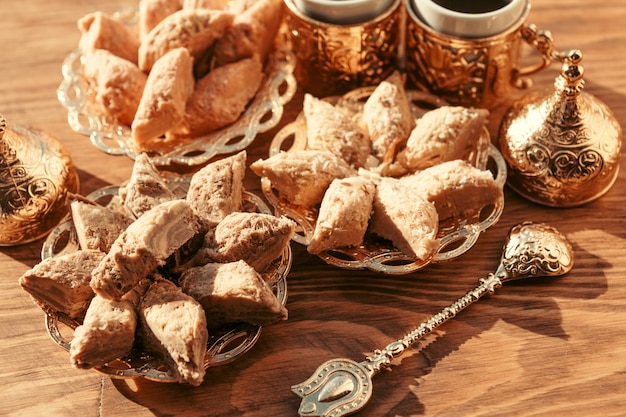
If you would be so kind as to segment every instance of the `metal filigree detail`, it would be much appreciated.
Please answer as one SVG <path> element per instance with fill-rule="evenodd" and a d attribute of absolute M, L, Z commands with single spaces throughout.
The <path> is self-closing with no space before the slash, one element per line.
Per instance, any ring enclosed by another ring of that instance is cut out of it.
<path fill-rule="evenodd" d="M 393 358 L 398 356 L 417 341 L 487 294 L 493 294 L 504 282 L 516 279 L 563 275 L 571 270 L 574 260 L 572 248 L 566 238 L 555 229 L 544 224 L 525 222 L 510 229 L 497 271 L 480 280 L 478 286 L 424 322 L 404 337 L 389 344 L 381 350 L 376 350 L 373 355 L 360 364 L 348 359 L 336 359 L 328 361 L 321 365 L 308 380 L 292 387 L 293 392 L 302 398 L 299 416 L 338 417 L 354 413 L 365 406 L 371 395 L 372 389 L 371 377 L 390 365 Z"/>
<path fill-rule="evenodd" d="M 310 18 L 298 10 L 291 0 L 286 0 L 287 10 L 286 21 L 291 33 L 291 40 L 296 58 L 295 74 L 299 84 L 309 93 L 322 97 L 346 92 L 357 87 L 375 85 L 387 77 L 396 67 L 400 41 L 401 0 L 395 0 L 389 10 L 373 20 L 361 24 L 351 25 L 337 25 L 320 22 Z"/>
<path fill-rule="evenodd" d="M 477 301 L 485 294 L 493 294 L 502 284 L 499 277 L 494 274 L 490 274 L 486 279 L 480 279 L 477 287 L 467 293 L 449 306 L 446 307 L 399 340 L 392 342 L 383 349 L 374 351 L 374 355 L 368 358 L 362 365 L 371 371 L 372 374 L 378 373 L 382 369 L 391 365 L 391 359 L 400 355 L 418 340 L 429 334 L 435 329 L 456 315 L 471 304 Z"/>
<path fill-rule="evenodd" d="M 550 276 L 561 275 L 567 272 L 572 268 L 574 260 L 573 251 L 566 238 L 560 234 L 557 230 L 546 225 L 533 223 L 523 223 L 512 229 L 502 256 L 501 267 L 497 273 L 507 280 L 511 280 L 531 276 Z"/>

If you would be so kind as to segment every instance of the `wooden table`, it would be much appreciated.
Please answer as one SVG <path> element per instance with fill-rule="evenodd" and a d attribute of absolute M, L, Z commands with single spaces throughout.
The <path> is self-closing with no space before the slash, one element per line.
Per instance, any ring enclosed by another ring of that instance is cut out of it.
<path fill-rule="evenodd" d="M 40 260 L 41 241 L 20 246 L 0 248 L 0 335 L 0 415 L 132 416 L 294 416 L 300 403 L 289 387 L 308 378 L 318 365 L 331 358 L 344 357 L 360 361 L 374 349 L 384 347 L 473 287 L 479 278 L 495 269 L 507 229 L 523 220 L 546 222 L 560 229 L 573 243 L 577 265 L 568 276 L 534 283 L 510 284 L 468 309 L 393 362 L 393 366 L 375 377 L 373 397 L 361 416 L 620 416 L 626 413 L 626 197 L 626 170 L 622 170 L 614 187 L 602 198 L 580 208 L 552 209 L 530 203 L 506 189 L 506 207 L 499 223 L 487 231 L 470 251 L 453 262 L 438 264 L 405 276 L 385 276 L 371 272 L 344 271 L 328 266 L 294 243 L 294 263 L 289 278 L 288 321 L 265 328 L 257 345 L 234 363 L 209 369 L 205 383 L 199 388 L 137 380 L 113 380 L 93 372 L 71 369 L 67 353 L 54 345 L 44 330 L 43 315 L 17 283 L 18 277 Z M 61 80 L 60 63 L 76 46 L 79 36 L 75 20 L 94 10 L 110 12 L 135 3 L 129 0 L 93 1 L 33 0 L 3 3 L 1 15 L 0 112 L 13 124 L 31 124 L 48 130 L 64 142 L 80 175 L 83 195 L 109 184 L 118 184 L 130 177 L 131 159 L 105 155 L 68 127 L 65 110 L 56 100 L 56 88 Z M 582 0 L 534 0 L 529 20 L 553 32 L 558 50 L 581 49 L 584 54 L 586 90 L 609 105 L 623 126 L 626 119 L 626 33 L 623 29 L 626 3 L 620 0 L 593 2 Z M 258 137 L 248 150 L 250 160 L 266 157 L 275 129 Z M 535 89 L 550 87 L 559 70 L 557 64 L 535 76 Z M 303 102 L 300 91 L 286 109 L 282 124 L 293 119 Z M 245 183 L 250 191 L 259 192 L 259 179 L 249 172 Z M 493 112 L 490 130 L 495 135 L 502 109 Z"/>

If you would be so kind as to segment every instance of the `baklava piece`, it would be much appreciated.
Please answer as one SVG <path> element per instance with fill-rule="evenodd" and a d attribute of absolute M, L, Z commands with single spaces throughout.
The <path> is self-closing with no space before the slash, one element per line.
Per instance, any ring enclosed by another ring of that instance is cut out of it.
<path fill-rule="evenodd" d="M 116 240 L 109 251 L 93 272 L 90 284 L 94 292 L 105 298 L 118 300 L 141 280 L 148 276 L 155 268 L 166 263 L 166 259 L 179 248 L 196 235 L 200 227 L 198 218 L 185 200 L 176 200 L 160 204 L 147 212 L 129 226 Z"/>
<path fill-rule="evenodd" d="M 309 253 L 314 254 L 341 247 L 355 247 L 362 243 L 371 215 L 376 186 L 372 180 L 357 176 L 334 180 L 330 185 L 322 200 L 314 232 L 307 249 Z"/>
<path fill-rule="evenodd" d="M 156 62 L 163 56 L 174 49 L 183 48 L 187 49 L 191 57 L 195 58 L 201 55 L 214 44 L 216 40 L 222 37 L 227 27 L 232 23 L 234 15 L 228 12 L 198 8 L 196 9 L 181 9 L 167 16 L 162 20 L 143 38 L 138 51 L 139 68 L 144 71 L 151 71 Z"/>
<path fill-rule="evenodd" d="M 102 12 L 95 12 L 85 15 L 76 22 L 81 33 L 81 37 L 79 41 L 79 49 L 84 53 L 97 49 L 103 49 L 107 50 L 121 58 L 125 59 L 135 64 L 138 64 L 138 59 L 139 41 L 136 35 L 126 26 L 120 21 Z"/>
<path fill-rule="evenodd" d="M 276 259 L 280 256 L 295 232 L 295 223 L 288 218 L 259 213 L 235 212 L 229 215 L 215 227 L 214 232 L 206 235 L 205 245 L 203 249 L 208 257 L 216 262 L 233 262 L 237 260 L 244 260 L 257 271 L 261 273 Z"/>
<path fill-rule="evenodd" d="M 172 136 L 193 137 L 199 137 L 227 126 L 237 121 L 244 112 L 249 103 L 253 99 L 260 87 L 264 77 L 263 66 L 257 57 L 245 59 L 216 68 L 197 81 L 193 92 L 187 101 L 184 120 L 182 124 L 171 132 Z"/>
<path fill-rule="evenodd" d="M 246 165 L 246 151 L 241 151 L 236 154 L 208 164 L 193 175 L 190 184 L 186 199 L 192 209 L 208 226 L 214 226 L 224 219 L 228 214 L 240 210 L 242 205 L 244 188 L 243 180 L 245 175 Z"/>
<path fill-rule="evenodd" d="M 180 0 L 139 0 L 139 14 L 138 18 L 139 34 L 140 40 L 143 40 L 163 19 L 181 9 L 182 7 Z"/>
<path fill-rule="evenodd" d="M 462 217 L 467 214 L 475 214 L 480 212 L 483 208 L 496 203 L 503 195 L 503 187 L 498 184 L 489 170 L 482 170 L 475 167 L 465 160 L 454 160 L 437 165 L 414 174 L 400 178 L 400 182 L 412 188 L 415 194 L 429 201 L 433 202 L 437 210 L 440 220 Z"/>
<path fill-rule="evenodd" d="M 416 196 L 412 188 L 407 186 L 392 178 L 381 178 L 377 185 L 373 205 L 373 212 L 370 224 L 371 232 L 383 238 L 390 240 L 398 250 L 414 259 L 427 260 L 433 255 L 439 244 L 437 237 L 438 225 L 438 214 L 434 204 L 426 200 Z"/>
<path fill-rule="evenodd" d="M 119 236 L 133 221 L 133 219 L 121 211 L 97 204 L 82 197 L 75 195 L 70 195 L 68 198 L 72 222 L 73 223 L 79 245 L 82 250 L 98 250 L 105 253 L 109 251 L 113 243 Z"/>
<path fill-rule="evenodd" d="M 309 207 L 313 207 L 320 203 L 327 188 L 335 178 L 342 178 L 356 175 L 357 171 L 349 165 L 346 161 L 327 151 L 315 150 L 298 150 L 287 152 L 280 152 L 264 160 L 259 160 L 251 164 L 252 171 L 261 177 L 267 177 L 282 197 L 292 204 Z"/>
<path fill-rule="evenodd" d="M 178 48 L 172 50 L 161 57 L 155 64 L 148 76 L 145 88 L 134 119 L 131 126 L 135 151 L 139 153 L 144 152 L 169 152 L 178 145 L 177 141 L 168 140 L 164 134 L 178 125 L 184 119 L 186 101 L 193 91 L 195 82 L 193 74 L 193 59 L 186 48 Z"/>
<path fill-rule="evenodd" d="M 198 301 L 204 309 L 209 327 L 217 327 L 224 324 L 236 322 L 245 322 L 257 325 L 264 325 L 281 320 L 286 320 L 288 315 L 287 309 L 281 304 L 269 286 L 251 266 L 241 260 L 230 263 L 210 263 L 204 266 L 190 269 L 183 273 L 180 279 L 182 290 Z"/>
<path fill-rule="evenodd" d="M 465 159 L 471 151 L 476 149 L 482 131 L 486 123 L 489 112 L 484 109 L 473 109 L 457 106 L 444 106 L 425 113 L 421 118 L 417 119 L 416 124 L 409 137 L 405 147 L 397 154 L 397 162 L 410 172 L 425 169 L 441 163 L 457 159 Z"/>
<path fill-rule="evenodd" d="M 103 113 L 108 115 L 119 123 L 130 126 L 137 110 L 147 79 L 147 75 L 139 69 L 137 65 L 104 49 L 95 49 L 84 54 L 85 59 L 82 69 L 82 74 L 90 89 L 94 91 L 95 101 Z"/>
<path fill-rule="evenodd" d="M 233 9 L 244 9 L 236 14 L 232 23 L 227 29 L 224 34 L 216 43 L 213 61 L 213 65 L 217 67 L 255 56 L 264 63 L 273 46 L 275 38 L 281 24 L 283 13 L 283 0 L 240 0 L 234 2 Z"/>
<path fill-rule="evenodd" d="M 97 250 L 81 250 L 73 253 L 55 256 L 44 260 L 23 274 L 19 280 L 20 286 L 29 293 L 36 304 L 45 311 L 62 313 L 73 319 L 80 318 L 85 313 L 94 294 L 90 286 L 92 272 L 99 264 L 106 254 Z"/>
<path fill-rule="evenodd" d="M 356 169 L 365 166 L 371 151 L 371 143 L 368 135 L 364 132 L 352 121 L 351 117 L 344 113 L 329 102 L 316 98 L 309 94 L 305 94 L 303 105 L 303 113 L 306 121 L 307 143 L 307 148 L 312 149 L 329 151 L 343 159 Z"/>
<path fill-rule="evenodd" d="M 202 306 L 192 297 L 182 292 L 180 288 L 173 283 L 163 278 L 156 278 L 141 300 L 139 307 L 139 319 L 140 323 L 138 333 L 145 349 L 163 357 L 166 365 L 178 378 L 179 382 L 186 382 L 194 386 L 198 386 L 202 383 L 205 373 L 204 363 L 207 350 L 208 333 L 205 313 Z"/>
<path fill-rule="evenodd" d="M 74 336 L 70 344 L 70 362 L 73 367 L 79 369 L 87 369 L 102 366 L 117 359 L 128 356 L 133 348 L 137 324 L 136 305 L 129 301 L 124 299 L 118 301 L 106 299 L 96 295 L 91 301 L 86 313 L 83 323 L 74 330 Z"/>
<path fill-rule="evenodd" d="M 391 163 L 397 151 L 407 140 L 415 125 L 415 121 L 410 110 L 410 104 L 404 86 L 403 80 L 399 72 L 395 71 L 386 79 L 376 86 L 373 92 L 364 104 L 363 113 L 363 120 L 367 127 L 372 144 L 372 153 L 384 163 Z"/>
<path fill-rule="evenodd" d="M 120 187 L 118 191 L 122 207 L 133 217 L 138 218 L 146 212 L 161 203 L 177 199 L 176 195 L 169 189 L 167 184 L 161 176 L 157 169 L 145 153 L 140 153 L 135 158 L 133 168 L 130 179 L 127 184 Z"/>

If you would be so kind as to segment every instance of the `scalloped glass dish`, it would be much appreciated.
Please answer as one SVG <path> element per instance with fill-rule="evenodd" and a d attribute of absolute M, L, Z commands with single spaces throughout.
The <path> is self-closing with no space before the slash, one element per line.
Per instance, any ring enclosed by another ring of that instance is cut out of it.
<path fill-rule="evenodd" d="M 243 149 L 250 145 L 258 134 L 269 130 L 276 126 L 282 117 L 285 105 L 294 97 L 298 85 L 294 75 L 295 60 L 289 46 L 286 30 L 282 27 L 277 37 L 277 48 L 270 56 L 267 64 L 265 81 L 246 110 L 236 122 L 224 128 L 193 140 L 168 153 L 151 155 L 152 164 L 162 166 L 177 164 L 191 166 L 203 164 L 216 155 L 234 153 Z M 68 123 L 75 132 L 88 136 L 91 143 L 100 150 L 110 155 L 126 155 L 133 159 L 136 155 L 133 146 L 130 127 L 119 123 L 99 111 L 92 98 L 92 94 L 81 75 L 81 70 L 84 58 L 79 48 L 66 57 L 62 65 L 63 80 L 57 90 L 57 99 L 68 109 Z M 116 12 L 114 16 L 127 26 L 133 28 L 137 27 L 138 11 L 135 7 Z"/>
<path fill-rule="evenodd" d="M 204 366 L 208 367 L 226 364 L 233 361 L 252 348 L 260 337 L 262 326 L 243 323 L 235 323 L 215 329 L 210 329 Z M 133 378 L 140 377 L 159 382 L 178 382 L 176 376 L 167 369 L 158 357 L 135 347 L 128 357 L 119 359 L 104 366 L 93 368 L 98 372 L 113 378 Z M 51 257 L 80 250 L 72 220 L 68 218 L 55 229 L 44 242 L 41 253 L 42 260 Z M 285 306 L 287 298 L 287 286 L 286 279 L 292 264 L 291 246 L 287 246 L 280 257 L 273 262 L 262 274 L 267 282 L 271 283 L 278 300 Z M 69 351 L 73 331 L 80 323 L 67 317 L 66 315 L 46 310 L 45 321 L 46 330 L 54 342 L 64 350 Z M 109 186 L 98 190 L 86 196 L 88 199 L 110 207 L 116 207 L 119 202 L 117 197 L 119 186 Z M 256 195 L 245 192 L 243 210 L 271 214 L 271 209 Z M 173 175 L 166 177 L 169 187 L 182 197 L 188 188 L 190 176 Z"/>
<path fill-rule="evenodd" d="M 431 258 L 424 260 L 414 259 L 397 250 L 390 242 L 366 233 L 363 244 L 353 248 L 341 248 L 320 253 L 318 256 L 328 264 L 344 269 L 353 270 L 367 269 L 378 272 L 395 275 L 407 274 L 424 268 L 430 264 L 454 259 L 468 251 L 477 241 L 481 233 L 496 223 L 499 219 L 504 208 L 504 197 L 494 204 L 484 208 L 479 212 L 460 218 L 447 219 L 440 222 L 437 236 L 440 241 L 439 247 Z M 274 207 L 277 214 L 284 215 L 294 220 L 298 225 L 298 231 L 292 240 L 307 247 L 313 234 L 318 214 L 317 209 L 294 205 L 280 197 L 268 178 L 262 177 L 261 182 L 263 192 L 270 204 Z M 482 169 L 490 169 L 500 187 L 505 185 L 507 171 L 506 162 L 496 147 L 492 145 L 489 133 L 485 127 L 482 132 L 476 149 L 472 150 L 465 158 L 475 166 Z M 293 122 L 285 126 L 277 133 L 270 146 L 269 155 L 274 155 L 279 152 L 287 152 L 306 148 L 306 137 L 304 116 L 301 112 Z M 360 111 L 365 101 L 376 87 L 364 87 L 352 91 L 343 96 L 329 98 L 335 105 L 344 107 L 355 113 Z M 407 94 L 412 106 L 412 112 L 415 118 L 430 110 L 445 104 L 441 99 L 426 93 L 410 90 Z"/>

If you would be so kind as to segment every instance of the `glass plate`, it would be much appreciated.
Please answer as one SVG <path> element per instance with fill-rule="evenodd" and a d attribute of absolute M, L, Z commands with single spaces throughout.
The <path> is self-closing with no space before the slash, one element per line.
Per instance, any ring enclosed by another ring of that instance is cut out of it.
<path fill-rule="evenodd" d="M 251 349 L 260 337 L 262 326 L 243 323 L 235 323 L 215 329 L 210 329 L 204 368 L 229 363 Z M 178 382 L 176 376 L 165 368 L 159 358 L 134 347 L 129 357 L 119 359 L 104 366 L 93 368 L 97 371 L 114 378 L 131 378 L 140 377 L 160 382 Z M 44 241 L 41 253 L 42 260 L 62 254 L 75 252 L 80 249 L 71 218 L 67 218 Z M 287 298 L 287 286 L 286 279 L 292 264 L 291 246 L 287 246 L 280 257 L 271 264 L 262 274 L 267 282 L 272 283 L 274 291 L 279 301 L 285 306 Z M 46 330 L 54 342 L 68 352 L 73 331 L 80 323 L 67 317 L 66 315 L 46 310 L 45 321 Z M 109 186 L 98 190 L 86 196 L 90 200 L 114 208 L 119 204 L 118 194 L 119 186 Z M 162 173 L 171 189 L 180 197 L 184 196 L 188 187 L 190 176 L 181 176 Z M 245 192 L 243 210 L 271 214 L 271 209 L 256 195 Z"/>
<path fill-rule="evenodd" d="M 262 86 L 242 116 L 234 123 L 220 130 L 198 138 L 166 154 L 157 154 L 151 155 L 152 164 L 163 166 L 175 163 L 190 166 L 203 164 L 216 155 L 233 153 L 241 150 L 250 145 L 258 134 L 269 130 L 276 126 L 282 117 L 284 107 L 293 97 L 298 86 L 294 74 L 295 61 L 291 51 L 286 29 L 282 27 L 277 36 L 277 47 L 270 56 L 266 68 L 266 76 Z M 68 122 L 73 131 L 86 135 L 94 146 L 103 152 L 114 155 L 126 155 L 134 159 L 135 155 L 130 127 L 120 124 L 101 113 L 93 102 L 92 96 L 81 75 L 84 56 L 78 48 L 66 57 L 62 65 L 63 80 L 57 90 L 57 99 L 68 109 Z M 116 12 L 113 16 L 131 28 L 137 28 L 138 8 L 130 8 Z"/>
<path fill-rule="evenodd" d="M 432 263 L 452 260 L 468 251 L 477 241 L 480 234 L 498 221 L 504 208 L 504 197 L 492 205 L 486 207 L 480 212 L 461 218 L 448 219 L 440 222 L 437 236 L 440 240 L 440 244 L 434 255 L 426 260 L 417 260 L 406 255 L 396 249 L 389 241 L 366 234 L 363 245 L 353 248 L 343 248 L 322 252 L 318 256 L 328 264 L 344 269 L 355 270 L 367 269 L 378 272 L 397 275 L 406 274 L 422 269 Z M 277 214 L 284 215 L 294 220 L 298 225 L 298 231 L 292 240 L 307 247 L 313 234 L 318 214 L 317 209 L 294 205 L 279 196 L 268 178 L 262 177 L 261 182 L 263 192 L 269 202 L 274 208 Z M 507 171 L 506 162 L 496 147 L 492 145 L 488 130 L 484 128 L 482 132 L 476 149 L 472 151 L 464 158 L 480 169 L 490 169 L 500 187 L 505 185 Z M 274 155 L 279 152 L 286 152 L 304 149 L 306 145 L 305 118 L 300 112 L 295 121 L 283 127 L 277 134 L 270 145 L 269 154 Z M 418 117 L 426 112 L 447 103 L 436 97 L 419 91 L 410 90 L 406 92 L 411 103 L 413 116 Z M 356 113 L 362 110 L 362 106 L 375 87 L 364 87 L 352 91 L 343 96 L 328 98 L 337 106 L 342 106 Z"/>

